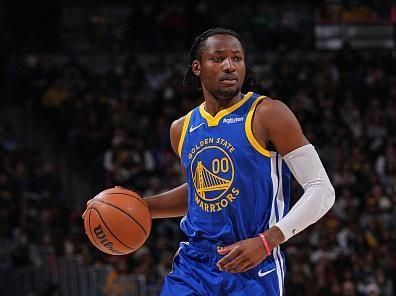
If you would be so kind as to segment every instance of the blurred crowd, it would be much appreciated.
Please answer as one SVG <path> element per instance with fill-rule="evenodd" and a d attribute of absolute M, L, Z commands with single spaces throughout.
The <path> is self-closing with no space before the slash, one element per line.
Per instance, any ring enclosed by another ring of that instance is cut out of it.
<path fill-rule="evenodd" d="M 85 32 L 87 36 L 91 36 L 91 40 L 103 44 L 97 50 L 119 51 L 124 49 L 142 51 L 155 51 L 170 52 L 176 49 L 187 49 L 192 41 L 191 38 L 215 24 L 219 26 L 232 28 L 245 35 L 250 45 L 260 47 L 278 43 L 291 48 L 298 39 L 300 46 L 309 44 L 308 35 L 303 32 L 308 31 L 312 21 L 311 7 L 307 5 L 297 5 L 290 1 L 272 1 L 271 3 L 263 1 L 253 1 L 248 3 L 237 1 L 230 2 L 221 0 L 214 2 L 203 0 L 180 5 L 177 1 L 150 1 L 136 2 L 124 9 L 129 12 L 126 17 L 126 24 L 121 25 L 108 14 L 104 17 L 99 11 L 95 16 Z M 225 5 L 229 9 L 224 9 Z M 144 32 L 140 29 L 144 27 Z"/>
<path fill-rule="evenodd" d="M 79 210 L 67 204 L 67 197 L 52 163 L 48 162 L 38 149 L 26 146 L 24 142 L 18 139 L 11 125 L 5 121 L 0 121 L 0 245 L 8 247 L 0 250 L 2 255 L 8 252 L 8 256 L 1 257 L 9 259 L 0 261 L 1 268 L 10 265 L 19 267 L 37 263 L 38 257 L 37 246 L 54 246 L 59 254 L 69 254 L 80 251 L 77 246 L 71 243 L 81 232 L 81 224 Z"/>
<path fill-rule="evenodd" d="M 346 1 L 337 0 L 307 1 L 247 1 L 249 2 L 219 0 L 215 2 L 201 0 L 182 4 L 177 1 L 134 1 L 133 4 L 120 5 L 119 9 L 109 10 L 105 12 L 100 8 L 88 10 L 84 9 L 74 11 L 76 15 L 85 15 L 84 19 L 64 17 L 62 21 L 63 31 L 65 36 L 62 48 L 70 51 L 87 50 L 94 52 L 111 52 L 116 53 L 128 51 L 143 52 L 164 52 L 168 53 L 178 50 L 187 50 L 192 41 L 191 36 L 195 36 L 212 26 L 219 26 L 233 29 L 242 34 L 251 48 L 256 49 L 271 47 L 273 50 L 279 47 L 293 49 L 297 43 L 299 48 L 310 48 L 313 41 L 314 26 L 316 22 L 332 23 L 345 22 L 390 22 L 391 1 L 387 0 L 379 1 L 366 1 L 362 0 Z M 92 46 L 80 42 L 65 42 L 73 38 L 83 39 Z"/>
<path fill-rule="evenodd" d="M 350 22 L 369 22 L 389 20 L 391 16 L 390 12 L 392 3 L 388 0 L 372 1 L 351 1 L 329 0 L 323 0 L 325 1 L 320 1 L 321 3 L 318 8 L 318 16 L 321 21 L 328 22 L 337 22 L 341 21 Z"/>
<path fill-rule="evenodd" d="M 2 6 L 3 13 L 0 18 L 6 26 L 1 26 L 0 30 L 3 40 L 3 48 L 10 53 L 27 53 L 39 51 L 46 52 L 63 52 L 118 53 L 127 51 L 146 52 L 172 52 L 176 50 L 186 50 L 192 42 L 192 37 L 214 25 L 232 28 L 244 35 L 250 47 L 257 49 L 265 47 L 277 48 L 282 47 L 290 48 L 299 47 L 310 48 L 313 40 L 315 22 L 333 23 L 346 22 L 361 22 L 370 23 L 390 21 L 392 0 L 367 1 L 363 0 L 328 0 L 314 1 L 304 0 L 296 2 L 288 0 L 274 1 L 233 1 L 219 0 L 215 2 L 206 0 L 192 1 L 165 0 L 160 1 L 148 0 L 136 0 L 132 1 L 122 0 L 110 4 L 71 0 L 66 2 L 53 2 L 43 10 L 32 3 L 25 6 L 25 10 L 21 11 L 19 6 L 10 1 Z M 393 22 L 396 7 L 393 2 Z M 24 25 L 19 19 L 24 19 L 29 26 Z"/>

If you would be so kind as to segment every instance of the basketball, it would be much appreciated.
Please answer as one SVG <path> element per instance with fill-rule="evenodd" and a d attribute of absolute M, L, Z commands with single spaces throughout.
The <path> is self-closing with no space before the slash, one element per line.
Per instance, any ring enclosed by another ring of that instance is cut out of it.
<path fill-rule="evenodd" d="M 150 233 L 152 222 L 150 213 L 146 203 L 136 192 L 120 187 L 115 187 L 101 192 L 90 201 L 84 215 L 84 223 L 85 231 L 89 239 L 97 248 L 106 253 L 113 255 L 124 255 L 133 252 L 143 245 Z"/>

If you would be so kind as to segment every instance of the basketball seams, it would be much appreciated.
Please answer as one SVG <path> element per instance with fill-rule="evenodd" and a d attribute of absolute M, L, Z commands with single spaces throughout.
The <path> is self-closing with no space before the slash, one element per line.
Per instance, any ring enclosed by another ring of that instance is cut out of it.
<path fill-rule="evenodd" d="M 150 218 L 150 230 L 152 226 L 152 223 L 151 214 L 147 204 L 144 200 L 144 199 L 140 197 L 138 193 L 129 190 L 125 190 L 128 192 L 111 192 L 100 193 L 94 198 L 95 200 L 100 199 L 103 195 L 103 197 L 109 195 L 115 194 L 120 195 L 126 195 L 134 198 L 140 202 L 149 210 Z M 136 195 L 130 194 L 129 192 L 136 193 Z M 108 189 L 111 190 L 113 189 Z M 146 235 L 147 237 L 147 234 Z"/>
<path fill-rule="evenodd" d="M 99 202 L 107 205 L 117 209 L 118 210 L 133 220 L 142 230 L 145 234 L 145 235 L 147 239 L 148 235 L 146 231 L 142 225 L 134 218 L 126 212 L 120 208 L 112 204 L 105 201 L 99 200 L 100 199 L 96 200 L 95 201 L 95 202 Z"/>
<path fill-rule="evenodd" d="M 111 231 L 110 227 L 108 227 L 108 226 L 102 217 L 100 213 L 96 208 L 92 208 L 92 210 L 94 210 L 98 215 L 100 219 L 103 223 L 104 225 L 114 238 L 123 245 L 128 248 L 132 251 L 136 250 L 135 249 L 135 248 L 129 246 L 123 242 Z"/>
<path fill-rule="evenodd" d="M 98 244 L 95 237 L 92 232 L 91 221 L 91 213 L 93 209 L 92 204 L 91 207 L 89 209 L 89 214 L 88 218 L 89 218 L 88 220 L 89 228 L 91 236 L 93 239 L 97 248 L 98 248 L 102 251 L 105 252 L 105 251 L 100 244 Z"/>
<path fill-rule="evenodd" d="M 123 192 L 110 192 L 112 193 L 108 192 L 110 193 L 103 194 L 103 196 L 112 195 L 114 194 L 119 195 L 126 195 L 132 197 L 136 199 L 140 202 L 148 209 L 147 203 L 145 202 L 140 198 L 134 195 Z M 99 199 L 102 197 L 100 196 L 97 198 Z"/>

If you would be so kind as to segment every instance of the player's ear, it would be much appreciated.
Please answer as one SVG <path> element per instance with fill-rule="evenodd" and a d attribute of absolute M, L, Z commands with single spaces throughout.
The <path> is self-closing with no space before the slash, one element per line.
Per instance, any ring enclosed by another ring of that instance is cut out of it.
<path fill-rule="evenodd" d="M 199 76 L 200 76 L 200 64 L 198 60 L 194 60 L 192 63 L 192 70 L 194 74 L 194 75 Z"/>

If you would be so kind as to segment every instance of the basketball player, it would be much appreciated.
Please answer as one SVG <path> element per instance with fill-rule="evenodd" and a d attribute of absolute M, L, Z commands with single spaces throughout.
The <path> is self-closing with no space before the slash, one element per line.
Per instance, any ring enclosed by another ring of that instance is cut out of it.
<path fill-rule="evenodd" d="M 190 52 L 190 65 L 184 80 L 185 85 L 194 86 L 202 90 L 204 102 L 184 116 L 173 123 L 170 130 L 171 143 L 174 150 L 180 157 L 186 178 L 186 183 L 170 191 L 146 199 L 153 218 L 183 217 L 181 221 L 181 229 L 189 238 L 189 242 L 182 242 L 173 262 L 173 270 L 165 279 L 161 295 L 284 295 L 285 260 L 279 245 L 317 221 L 331 208 L 335 199 L 334 190 L 315 149 L 306 139 L 295 116 L 282 102 L 250 92 L 244 94 L 240 92 L 249 72 L 245 59 L 246 49 L 240 36 L 232 30 L 216 28 L 205 32 L 195 39 Z M 289 212 L 290 178 L 292 174 L 304 189 L 304 194 Z"/>

